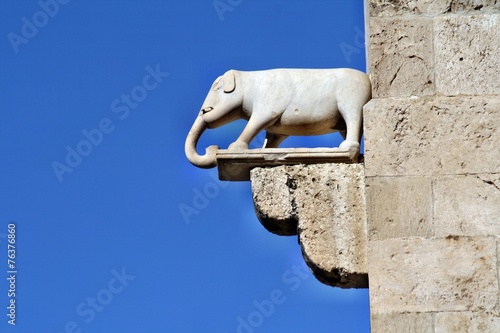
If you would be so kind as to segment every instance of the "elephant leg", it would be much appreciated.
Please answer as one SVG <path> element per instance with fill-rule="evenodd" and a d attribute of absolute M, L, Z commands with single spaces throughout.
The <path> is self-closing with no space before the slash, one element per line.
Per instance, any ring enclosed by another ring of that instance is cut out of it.
<path fill-rule="evenodd" d="M 273 124 L 279 117 L 279 115 L 271 119 L 267 118 L 260 119 L 256 116 L 255 109 L 253 114 L 250 118 L 246 126 L 241 134 L 238 139 L 229 146 L 228 149 L 233 150 L 243 150 L 247 149 L 250 142 L 254 139 L 257 134 L 265 128 Z"/>
<path fill-rule="evenodd" d="M 266 139 L 264 143 L 263 148 L 277 148 L 280 144 L 282 142 L 289 136 L 285 135 L 279 135 L 271 133 L 266 131 Z"/>
<path fill-rule="evenodd" d="M 360 106 L 351 106 L 347 108 L 340 111 L 344 119 L 346 126 L 346 131 L 341 131 L 341 134 L 345 140 L 340 144 L 339 148 L 343 150 L 350 151 L 357 151 L 359 154 L 360 143 L 362 132 L 362 105 Z"/>

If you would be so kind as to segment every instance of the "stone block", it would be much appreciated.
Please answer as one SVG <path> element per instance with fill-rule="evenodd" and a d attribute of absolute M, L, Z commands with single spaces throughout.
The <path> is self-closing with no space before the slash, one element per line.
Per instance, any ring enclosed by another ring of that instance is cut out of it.
<path fill-rule="evenodd" d="M 497 304 L 495 309 L 495 313 L 500 314 L 500 236 L 498 237 L 496 237 L 497 243 L 497 268 L 498 284 L 499 288 L 497 296 Z"/>
<path fill-rule="evenodd" d="M 500 235 L 496 237 L 497 243 L 497 248 L 496 246 L 497 252 L 497 272 L 499 289 L 497 299 L 497 304 L 495 308 L 495 313 L 500 314 Z"/>
<path fill-rule="evenodd" d="M 272 168 L 256 168 L 251 171 L 252 177 L 251 179 L 252 193 L 255 211 L 258 219 L 267 230 L 278 235 L 297 235 L 297 223 L 298 219 L 297 215 L 296 206 L 291 192 L 294 190 L 292 185 L 293 177 L 284 166 Z"/>
<path fill-rule="evenodd" d="M 432 18 L 421 17 L 423 18 L 392 18 L 388 19 L 370 18 L 370 44 L 371 74 L 373 98 L 410 96 L 415 95 L 434 95 L 433 63 Z"/>
<path fill-rule="evenodd" d="M 362 164 L 329 164 L 319 168 L 312 166 L 305 167 L 297 179 L 296 200 L 299 215 L 298 226 L 299 241 L 304 257 L 315 274 L 323 283 L 330 284 L 340 287 L 368 287 L 366 254 L 367 248 L 365 183 L 364 168 Z"/>
<path fill-rule="evenodd" d="M 433 327 L 433 315 L 430 313 L 393 313 L 389 314 L 371 314 L 371 333 L 435 333 Z"/>
<path fill-rule="evenodd" d="M 452 97 L 392 98 L 372 100 L 364 107 L 365 162 L 366 176 L 421 175 L 432 175 L 478 173 L 492 173 L 500 171 L 500 132 L 497 127 L 500 122 L 500 95 L 498 96 L 466 96 Z"/>
<path fill-rule="evenodd" d="M 304 258 L 316 277 L 323 283 L 344 288 L 368 288 L 366 252 L 367 247 L 364 169 L 363 164 L 315 164 L 313 165 L 288 165 L 269 168 L 254 168 L 251 172 L 252 189 L 257 215 L 267 229 L 271 229 L 278 225 L 281 234 L 291 234 L 291 225 L 290 220 L 294 220 Z"/>
<path fill-rule="evenodd" d="M 494 174 L 485 174 L 442 176 L 433 180 L 433 186 L 434 205 L 433 209 L 435 232 L 435 236 L 461 235 L 472 236 L 500 236 L 500 173 Z"/>
<path fill-rule="evenodd" d="M 417 15 L 424 14 L 435 15 L 451 13 L 479 13 L 500 11 L 500 3 L 495 0 L 394 0 L 390 1 L 384 0 L 370 0 L 369 3 L 370 16 L 381 16 L 379 17 L 402 15 Z"/>
<path fill-rule="evenodd" d="M 432 202 L 431 179 L 428 177 L 378 177 L 372 178 L 370 177 L 366 179 L 366 190 L 368 225 L 368 234 L 369 240 L 381 240 L 391 238 L 411 237 L 415 236 L 424 237 L 429 237 L 433 236 L 432 214 Z"/>
<path fill-rule="evenodd" d="M 492 311 L 497 304 L 498 296 L 496 241 L 494 237 L 467 237 L 451 236 L 444 238 L 423 239 L 419 238 L 397 239 L 388 239 L 380 241 L 370 241 L 369 246 L 370 300 L 372 313 L 383 314 L 402 312 L 480 311 Z"/>
<path fill-rule="evenodd" d="M 437 92 L 444 95 L 477 95 L 500 94 L 500 14 L 485 15 L 440 17 L 434 18 L 435 82 Z"/>
<path fill-rule="evenodd" d="M 496 313 L 474 312 L 443 312 L 441 313 L 437 313 L 435 319 L 435 333 L 496 333 L 500 332 L 500 314 Z"/>

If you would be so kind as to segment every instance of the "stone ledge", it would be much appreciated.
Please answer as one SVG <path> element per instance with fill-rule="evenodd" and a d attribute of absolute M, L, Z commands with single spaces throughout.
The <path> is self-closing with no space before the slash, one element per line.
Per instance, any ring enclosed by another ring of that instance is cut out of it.
<path fill-rule="evenodd" d="M 341 150 L 338 148 L 262 148 L 260 149 L 249 149 L 244 151 L 218 150 L 216 153 L 216 157 L 220 180 L 241 181 L 250 180 L 250 170 L 255 167 L 267 167 L 283 165 L 309 164 L 328 163 L 353 163 L 358 162 L 358 154 L 352 152 Z"/>
<path fill-rule="evenodd" d="M 266 229 L 279 235 L 290 235 L 297 234 L 304 258 L 318 280 L 329 285 L 345 288 L 368 288 L 366 252 L 367 245 L 364 172 L 363 164 L 355 164 L 337 164 L 287 165 L 269 168 L 256 168 L 251 171 L 252 193 L 257 216 Z"/>

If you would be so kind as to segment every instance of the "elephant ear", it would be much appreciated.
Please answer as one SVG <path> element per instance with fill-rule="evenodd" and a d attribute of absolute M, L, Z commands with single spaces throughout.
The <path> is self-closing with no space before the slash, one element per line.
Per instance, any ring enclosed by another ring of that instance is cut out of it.
<path fill-rule="evenodd" d="M 233 70 L 231 70 L 226 73 L 223 78 L 223 84 L 224 92 L 227 93 L 231 93 L 235 88 L 235 74 Z"/>

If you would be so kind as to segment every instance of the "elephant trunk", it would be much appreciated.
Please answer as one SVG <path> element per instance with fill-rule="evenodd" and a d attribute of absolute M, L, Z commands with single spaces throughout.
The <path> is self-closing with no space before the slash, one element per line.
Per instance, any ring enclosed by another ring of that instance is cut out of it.
<path fill-rule="evenodd" d="M 199 139 L 207 127 L 207 125 L 200 115 L 196 119 L 186 139 L 185 144 L 185 152 L 186 156 L 190 163 L 198 167 L 203 168 L 212 168 L 216 166 L 216 155 L 215 157 L 216 150 L 220 148 L 217 146 L 209 146 L 206 150 L 206 155 L 199 155 L 197 152 L 196 147 Z"/>

